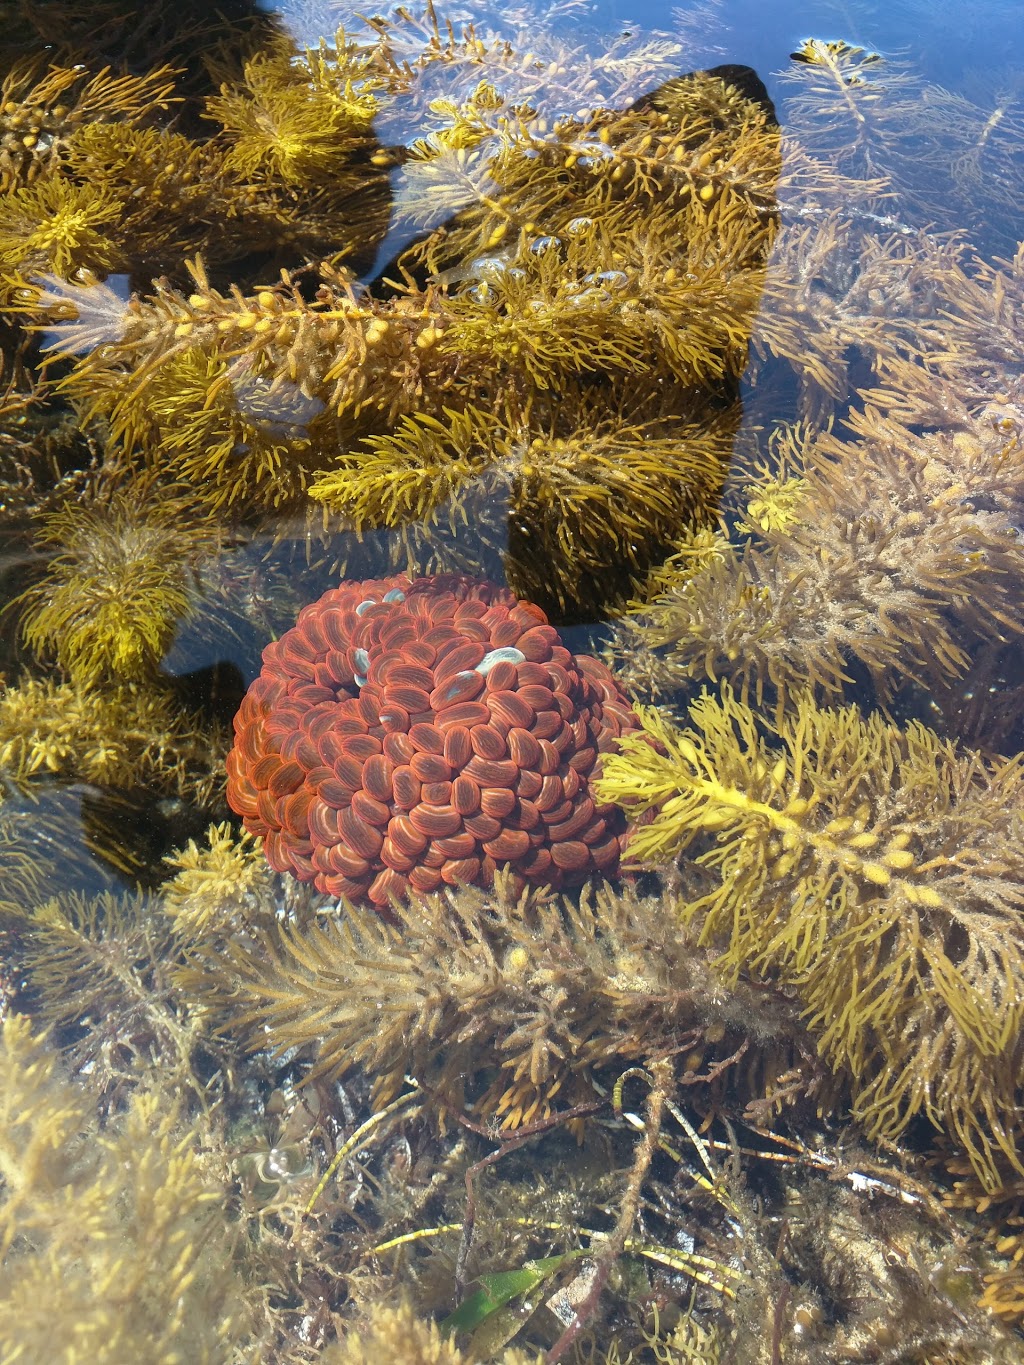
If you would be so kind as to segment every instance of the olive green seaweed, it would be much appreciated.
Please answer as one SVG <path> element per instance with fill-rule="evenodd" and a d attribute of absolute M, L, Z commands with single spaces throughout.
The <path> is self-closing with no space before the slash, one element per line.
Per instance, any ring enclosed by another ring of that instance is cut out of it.
<path fill-rule="evenodd" d="M 1024 499 L 1024 182 L 1019 72 L 942 90 L 905 61 L 835 38 L 806 37 L 769 94 L 756 72 L 712 63 L 729 16 L 712 0 L 676 15 L 671 33 L 590 35 L 578 0 L 503 9 L 499 30 L 453 22 L 432 5 L 359 20 L 338 0 L 291 5 L 297 41 L 261 6 L 19 0 L 0 27 L 0 508 L 7 629 L 0 639 L 0 1359 L 286 1365 L 365 1361 L 820 1364 L 1011 1365 L 1024 1323 L 1022 818 Z M 602 757 L 596 796 L 628 811 L 633 865 L 566 896 L 498 879 L 370 912 L 330 901 L 272 869 L 223 804 L 228 724 L 264 649 L 327 587 L 401 571 L 487 576 L 543 607 L 575 650 L 607 653 L 644 726 Z"/>
<path fill-rule="evenodd" d="M 94 499 L 90 504 L 75 503 L 47 515 L 37 535 L 37 544 L 52 548 L 45 577 L 23 595 L 23 632 L 27 645 L 40 654 L 52 651 L 72 683 L 87 691 L 105 680 L 121 685 L 143 682 L 153 678 L 180 622 L 188 617 L 197 605 L 195 572 L 202 557 L 212 553 L 218 543 L 216 530 L 190 521 L 191 500 L 143 482 Z"/>
<path fill-rule="evenodd" d="M 232 1263 L 226 1226 L 220 1212 L 223 1190 L 203 1173 L 187 1125 L 159 1091 L 138 1090 L 127 1111 L 102 1132 L 96 1124 L 93 1095 L 63 1078 L 58 1058 L 44 1040 L 32 1034 L 28 1020 L 14 1014 L 4 1021 L 0 1065 L 3 1112 L 0 1124 L 0 1246 L 3 1250 L 0 1352 L 5 1360 L 52 1359 L 120 1365 L 131 1359 L 171 1365 L 178 1361 L 222 1362 L 250 1328 L 249 1316 Z"/>
<path fill-rule="evenodd" d="M 615 648 L 627 676 L 667 689 L 684 678 L 727 679 L 743 699 L 776 703 L 776 715 L 805 688 L 831 698 L 842 694 L 855 664 L 866 670 L 884 702 L 908 676 L 939 690 L 970 670 L 974 641 L 1003 639 L 1021 629 L 1013 589 L 1024 571 L 1024 554 L 1017 528 L 1024 506 L 1024 445 L 998 409 L 977 419 L 964 414 L 953 430 L 921 435 L 870 410 L 858 423 L 860 439 L 855 445 L 827 433 L 796 432 L 795 472 L 782 488 L 761 484 L 747 509 L 746 537 L 697 563 L 691 555 L 681 559 L 677 572 L 656 574 L 635 612 L 621 623 Z"/>
<path fill-rule="evenodd" d="M 783 1071 L 799 1036 L 766 998 L 754 1006 L 712 984 L 703 958 L 677 931 L 675 913 L 659 902 L 602 888 L 575 903 L 548 893 L 516 892 L 510 877 L 500 876 L 491 894 L 471 887 L 397 908 L 393 925 L 370 911 L 354 911 L 269 933 L 257 942 L 237 935 L 212 949 L 200 943 L 179 976 L 187 992 L 230 1013 L 232 1030 L 244 1029 L 256 1046 L 312 1049 L 315 1059 L 311 1075 L 338 1078 L 357 1066 L 373 1077 L 375 1102 L 387 1105 L 412 1076 L 443 1120 L 468 1109 L 511 1130 L 546 1117 L 556 1109 L 593 1100 L 597 1075 L 655 1057 L 687 1037 L 699 1056 L 730 1058 L 749 1031 Z M 381 999 L 381 980 L 390 981 L 386 1001 Z"/>
<path fill-rule="evenodd" d="M 38 790 L 55 779 L 64 784 L 80 781 L 114 789 L 150 788 L 190 800 L 202 809 L 214 803 L 224 787 L 222 766 L 225 738 L 174 706 L 172 697 L 164 690 L 126 687 L 86 690 L 73 684 L 28 677 L 15 685 L 0 688 L 0 764 L 11 780 L 29 790 Z"/>
<path fill-rule="evenodd" d="M 983 1182 L 995 1186 L 1001 1159 L 1022 1170 L 1016 1135 L 1017 1090 L 1024 1039 L 1024 946 L 1020 852 L 1024 828 L 1024 757 L 993 759 L 958 749 L 917 722 L 903 728 L 852 707 L 825 711 L 806 696 L 786 711 L 774 735 L 726 685 L 719 698 L 705 692 L 690 708 L 690 727 L 680 730 L 651 708 L 641 709 L 642 732 L 621 739 L 619 753 L 606 758 L 595 788 L 601 799 L 619 802 L 636 820 L 630 841 L 634 860 L 661 863 L 696 847 L 696 862 L 712 872 L 713 885 L 684 909 L 684 920 L 698 928 L 701 942 L 720 949 L 719 967 L 730 982 L 746 971 L 795 992 L 824 1058 L 854 1081 L 853 1113 L 875 1138 L 895 1139 L 918 1112 L 956 1137 Z"/>

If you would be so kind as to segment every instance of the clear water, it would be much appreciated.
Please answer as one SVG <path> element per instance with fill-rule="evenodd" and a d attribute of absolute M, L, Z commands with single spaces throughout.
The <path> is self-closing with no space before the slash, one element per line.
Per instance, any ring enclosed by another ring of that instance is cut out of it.
<path fill-rule="evenodd" d="M 229 816 L 223 783 L 228 725 L 261 667 L 261 650 L 289 629 L 300 609 L 346 578 L 362 581 L 407 567 L 500 575 L 541 601 L 576 654 L 605 651 L 637 702 L 664 706 L 680 723 L 700 690 L 744 698 L 753 728 L 780 763 L 778 735 L 818 683 L 818 701 L 931 728 L 979 767 L 1024 749 L 1024 649 L 1018 632 L 1024 566 L 1024 270 L 1011 259 L 1024 232 L 1024 11 L 1017 3 L 572 5 L 548 14 L 461 5 L 437 13 L 458 35 L 470 24 L 486 49 L 536 47 L 547 61 L 561 44 L 569 74 L 540 111 L 554 122 L 604 108 L 590 87 L 577 90 L 573 70 L 613 43 L 652 43 L 652 89 L 630 89 L 626 105 L 651 113 L 649 96 L 676 76 L 726 65 L 748 67 L 763 83 L 784 139 L 781 176 L 764 216 L 777 230 L 733 376 L 674 378 L 663 356 L 603 379 L 568 366 L 527 397 L 521 428 L 499 436 L 457 530 L 350 528 L 355 502 L 325 530 L 300 496 L 276 513 L 267 481 L 234 503 L 224 465 L 243 488 L 250 440 L 301 446 L 333 400 L 321 350 L 303 351 L 272 385 L 243 334 L 235 350 L 221 355 L 202 311 L 251 309 L 246 328 L 285 303 L 280 271 L 295 270 L 296 312 L 315 297 L 309 224 L 288 222 L 280 240 L 221 261 L 198 208 L 195 242 L 164 243 L 141 263 L 97 249 L 90 277 L 17 255 L 20 231 L 0 202 L 6 374 L 27 404 L 6 403 L 0 432 L 0 594 L 8 628 L 0 645 L 0 924 L 7 965 L 0 980 L 0 1007 L 49 1029 L 56 1086 L 81 1106 L 76 1122 L 110 1168 L 76 1165 L 72 1137 L 43 1132 L 49 1114 L 9 1044 L 0 1137 L 13 1305 L 0 1311 L 0 1359 L 44 1360 L 46 1332 L 31 1315 L 63 1277 L 82 1272 L 67 1305 L 54 1307 L 61 1359 L 109 1361 L 414 1359 L 410 1338 L 379 1320 L 365 1356 L 352 1341 L 328 1351 L 368 1303 L 410 1298 L 422 1320 L 443 1318 L 477 1286 L 501 1293 L 512 1307 L 483 1311 L 454 1325 L 482 1329 L 474 1344 L 482 1360 L 517 1339 L 529 1351 L 553 1348 L 572 1319 L 571 1294 L 585 1296 L 602 1237 L 625 1217 L 629 1168 L 638 1181 L 630 1242 L 606 1286 L 593 1338 L 564 1359 L 749 1361 L 1013 1361 L 1021 1358 L 1024 1285 L 1011 1260 L 1021 1249 L 1020 1062 L 1024 1055 L 1024 901 L 1020 776 L 1007 763 L 971 827 L 964 790 L 939 785 L 929 806 L 931 768 L 879 790 L 870 819 L 840 804 L 809 840 L 852 841 L 837 862 L 867 900 L 912 867 L 966 868 L 946 937 L 927 935 L 928 895 L 908 894 L 904 919 L 877 936 L 891 952 L 919 910 L 927 948 L 909 953 L 919 995 L 890 1025 L 894 1044 L 836 1046 L 832 1011 L 810 1001 L 801 974 L 767 950 L 728 987 L 691 988 L 708 1003 L 698 1021 L 679 1022 L 649 1058 L 642 1032 L 668 1026 L 643 1011 L 688 972 L 657 915 L 770 866 L 752 902 L 784 919 L 814 880 L 790 879 L 797 831 L 808 810 L 767 783 L 770 765 L 727 768 L 708 737 L 707 801 L 770 807 L 777 827 L 724 874 L 692 860 L 715 846 L 725 819 L 700 825 L 680 864 L 643 875 L 641 930 L 606 927 L 590 939 L 566 911 L 511 931 L 466 897 L 464 936 L 413 914 L 390 941 L 365 910 L 346 961 L 321 961 L 317 925 L 333 922 L 336 895 L 310 900 L 288 876 L 271 880 L 257 847 L 206 831 Z M 541 536 L 539 503 L 522 512 L 532 461 L 558 462 L 559 421 L 584 387 L 596 429 L 645 393 L 652 441 L 674 420 L 643 386 L 652 376 L 693 421 L 696 447 L 720 419 L 721 485 L 700 523 L 720 533 L 719 550 L 754 548 L 735 581 L 745 590 L 737 621 L 766 582 L 802 603 L 792 620 L 792 640 L 742 633 L 717 597 L 701 586 L 686 629 L 684 573 L 659 577 L 662 560 L 701 545 L 684 517 L 645 536 L 661 495 L 652 477 L 649 505 L 635 481 L 588 524 L 587 476 L 567 475 L 562 558 L 530 552 Z M 225 367 L 190 407 L 185 370 L 166 389 L 165 468 L 121 440 L 118 459 L 102 463 L 106 428 L 76 435 L 65 389 L 34 395 L 13 341 L 27 316 L 62 359 L 48 372 L 103 415 L 104 347 L 120 345 L 130 295 L 151 299 L 153 276 L 167 275 L 167 354 L 191 335 Z M 426 97 L 467 99 L 484 75 L 515 90 L 515 71 L 497 61 L 454 69 L 438 61 L 385 110 L 372 131 L 387 169 L 374 183 L 384 209 L 351 260 L 351 302 L 385 313 L 402 255 L 427 229 L 457 221 L 462 199 L 439 196 L 433 215 L 411 213 L 410 145 L 447 118 Z M 921 570 L 855 584 L 856 563 L 830 598 L 827 565 L 840 546 L 863 544 L 865 564 L 903 490 L 856 463 L 876 410 L 900 426 L 897 444 L 938 443 L 914 470 L 919 534 L 894 543 Z M 125 646 L 113 668 L 115 626 L 95 661 L 73 631 L 94 612 L 91 584 L 116 581 L 109 561 L 124 551 L 159 585 L 123 579 L 122 596 L 161 594 L 160 566 L 179 557 L 188 609 L 155 620 L 148 667 Z M 522 1063 L 503 1101 L 504 1060 L 540 1016 L 555 1032 L 589 988 L 603 1011 L 604 987 L 633 1001 L 602 1063 L 562 1072 L 547 1092 Z M 467 1266 L 466 1168 L 500 1143 L 497 1124 L 579 1104 L 579 1149 L 553 1124 L 493 1176 L 493 1224 Z M 518 258 L 503 239 L 434 261 L 404 259 L 443 301 L 482 299 Z M 627 1084 L 626 1119 L 612 1087 L 641 1062 L 679 1064 L 669 1145 L 640 1169 L 635 1130 L 659 1120 Z M 113 513 L 120 483 L 145 465 L 182 495 L 165 548 L 139 556 L 131 505 Z M 787 1076 L 766 1040 L 810 1022 L 805 1062 L 825 1060 L 794 1110 L 745 1108 Z M 842 1128 L 871 1080 L 909 1066 L 931 1071 L 906 1124 L 886 1126 L 865 1100 L 858 1127 Z M 27 1220 L 16 1207 L 19 1152 L 46 1138 L 70 1172 L 71 1202 L 90 1209 L 83 1253 L 60 1203 L 61 1180 L 30 1171 Z M 249 434 L 222 459 L 215 495 L 200 474 L 203 438 L 188 448 L 186 426 L 226 402 Z M 329 41 L 359 10 L 308 0 L 262 11 L 302 48 Z M 956 994 L 930 956 L 979 973 L 962 1018 L 963 1051 L 941 1052 L 942 1003 Z M 203 1154 L 197 1187 L 178 1173 L 182 1220 L 155 1214 L 171 1172 L 170 1140 Z M 688 1076 L 751 1048 L 737 1091 L 687 1091 Z M 604 297 L 629 284 L 644 255 L 604 260 L 580 282 Z M 542 223 L 515 244 L 573 271 L 573 242 L 552 237 Z M 517 362 L 496 349 L 472 403 L 486 415 Z M 815 514 L 826 530 L 800 525 L 798 478 L 824 450 Z M 419 1002 L 392 1053 L 376 1043 L 409 989 Z M 924 553 L 948 510 L 972 512 L 943 557 Z M 273 962 L 315 961 L 287 1018 L 272 1012 L 295 978 Z M 365 1122 L 368 1155 L 325 1180 L 332 1158 Z M 131 1283 L 105 1249 L 122 1241 L 151 1274 Z M 210 289 L 181 271 L 201 243 L 212 259 Z M 25 720 L 35 685 L 74 688 Z M 850 86 L 816 79 L 829 45 Z M 857 765 L 847 749 L 825 780 L 836 790 Z M 342 1059 L 309 1082 L 312 1061 L 337 1043 Z M 233 66 L 207 50 L 209 93 Z M 744 1178 L 724 1193 L 714 1174 L 735 1160 Z M 62 317 L 30 297 L 33 286 L 57 291 Z M 154 722 L 132 709 L 141 696 L 168 708 Z M 409 1122 L 374 1115 L 400 1094 Z M 473 974 L 493 953 L 494 997 Z M 166 1127 L 131 1098 L 152 1091 Z M 70 311 L 99 330 L 79 346 Z M 97 465 L 106 509 L 90 524 Z M 1003 477 L 979 477 L 976 458 L 994 460 Z M 198 142 L 209 132 L 195 116 L 180 127 Z M 597 133 L 573 157 L 605 155 Z M 874 198 L 857 189 L 867 177 L 886 177 Z M 483 1002 L 469 1019 L 457 1015 L 462 996 Z M 627 613 L 626 602 L 647 592 L 648 608 Z"/>

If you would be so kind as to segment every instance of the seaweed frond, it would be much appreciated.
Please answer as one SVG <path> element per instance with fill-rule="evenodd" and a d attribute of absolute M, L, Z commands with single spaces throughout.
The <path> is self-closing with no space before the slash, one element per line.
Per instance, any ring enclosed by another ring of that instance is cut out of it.
<path fill-rule="evenodd" d="M 411 1305 L 404 1303 L 394 1306 L 378 1302 L 370 1308 L 366 1324 L 349 1330 L 320 1356 L 322 1365 L 379 1365 L 383 1361 L 401 1361 L 405 1365 L 473 1365 L 477 1353 L 467 1354 L 449 1337 L 443 1336 L 437 1324 L 418 1317 Z M 540 1365 L 541 1356 L 510 1347 L 491 1357 L 494 1365 Z"/>
<path fill-rule="evenodd" d="M 176 712 L 169 694 L 153 688 L 115 688 L 86 691 L 72 684 L 26 678 L 16 685 L 0 689 L 0 764 L 16 783 L 33 785 L 52 777 L 67 783 L 80 781 L 118 789 L 151 788 L 209 806 L 222 789 L 224 780 L 221 770 L 227 739 L 211 727 L 201 726 L 190 716 Z"/>
<path fill-rule="evenodd" d="M 515 896 L 510 882 L 500 877 L 492 894 L 469 887 L 394 908 L 392 922 L 358 910 L 342 912 L 336 920 L 280 927 L 258 944 L 231 939 L 213 955 L 199 951 L 182 974 L 183 989 L 230 1011 L 231 1027 L 251 1033 L 254 1046 L 305 1047 L 316 1053 L 311 1076 L 339 1077 L 357 1065 L 374 1077 L 375 1103 L 391 1101 L 409 1075 L 415 1078 L 440 1116 L 470 1108 L 506 1128 L 517 1128 L 549 1114 L 555 1101 L 568 1106 L 594 1099 L 594 1077 L 677 1048 L 683 1035 L 711 1057 L 730 1057 L 752 1028 L 767 1045 L 790 1037 L 788 1023 L 763 999 L 755 1008 L 722 992 L 707 973 L 706 963 L 678 928 L 671 906 L 606 887 L 584 894 L 578 905 L 545 892 Z"/>
<path fill-rule="evenodd" d="M 826 433 L 806 439 L 799 485 L 790 485 L 784 521 L 754 517 L 745 547 L 725 550 L 695 573 L 681 573 L 675 583 L 653 583 L 656 594 L 639 614 L 622 623 L 617 648 L 626 670 L 667 683 L 687 677 L 728 678 L 743 697 L 774 698 L 781 709 L 787 697 L 809 687 L 827 695 L 839 694 L 857 663 L 869 673 L 883 702 L 906 676 L 939 685 L 961 676 L 968 665 L 971 641 L 1001 639 L 1020 624 L 1007 590 L 1024 568 L 1017 524 L 1024 487 L 1024 448 L 1008 433 L 983 421 L 970 421 L 965 430 L 918 435 L 871 410 L 850 422 L 864 439 L 857 444 L 840 442 Z"/>
<path fill-rule="evenodd" d="M 603 109 L 553 121 L 536 115 L 534 106 L 512 104 L 484 82 L 469 101 L 436 105 L 443 126 L 414 143 L 395 190 L 398 211 L 411 227 L 432 229 L 409 255 L 436 270 L 505 247 L 515 251 L 533 238 L 562 233 L 573 220 L 599 221 L 607 213 L 656 209 L 677 220 L 680 250 L 711 213 L 726 244 L 725 257 L 736 264 L 735 249 L 744 238 L 746 260 L 760 255 L 763 238 L 772 234 L 775 186 L 779 170 L 779 134 L 770 111 L 759 101 L 750 99 L 713 73 L 699 73 L 672 83 L 660 108 L 644 103 L 618 113 Z"/>
<path fill-rule="evenodd" d="M 869 176 L 886 175 L 893 170 L 891 144 L 898 139 L 903 104 L 910 105 L 918 91 L 918 84 L 901 64 L 887 59 L 880 54 L 842 41 L 826 41 L 810 38 L 791 56 L 798 65 L 785 73 L 785 79 L 794 90 L 787 100 L 787 110 L 800 128 L 802 139 L 815 153 L 831 157 L 839 167 Z"/>
<path fill-rule="evenodd" d="M 236 86 L 223 85 L 219 95 L 206 100 L 206 116 L 219 124 L 219 137 L 226 146 L 224 161 L 226 169 L 248 181 L 269 174 L 296 186 L 346 173 L 354 148 L 372 147 L 371 126 L 380 104 L 374 93 L 383 82 L 369 74 L 367 55 L 359 55 L 341 32 L 337 46 L 297 55 L 286 44 L 255 54 L 244 65 L 243 80 Z"/>
<path fill-rule="evenodd" d="M 213 1051 L 200 1026 L 177 998 L 170 979 L 175 955 L 171 921 L 157 913 L 150 896 L 139 895 L 62 895 L 39 906 L 32 915 L 21 951 L 30 984 L 39 996 L 38 1017 L 56 1030 L 72 1069 L 91 1076 L 108 1096 L 135 1087 L 148 1070 L 154 1069 L 171 1081 L 175 1093 L 203 1096 L 205 1082 L 200 1077 Z"/>
<path fill-rule="evenodd" d="M 1024 1180 L 1014 1172 L 1004 1169 L 997 1189 L 985 1189 L 964 1159 L 951 1155 L 944 1160 L 947 1169 L 955 1178 L 953 1188 L 944 1194 L 943 1201 L 947 1207 L 968 1210 L 985 1221 L 981 1224 L 986 1252 L 984 1289 L 979 1305 L 1018 1330 L 1024 1320 Z"/>
<path fill-rule="evenodd" d="M 185 1359 L 207 1365 L 222 1361 L 245 1337 L 250 1326 L 241 1284 L 233 1268 L 228 1227 L 221 1214 L 225 1190 L 205 1175 L 192 1137 L 163 1093 L 138 1093 L 127 1112 L 99 1133 L 89 1090 L 71 1086 L 61 1075 L 55 1055 L 31 1033 L 27 1019 L 15 1015 L 4 1021 L 0 1061 L 0 1246 L 5 1254 L 0 1273 L 4 1310 L 0 1318 L 0 1355 L 9 1360 L 54 1358 L 111 1365 L 141 1359 L 164 1365 Z"/>
<path fill-rule="evenodd" d="M 174 101 L 174 72 L 167 66 L 159 66 L 140 75 L 123 75 L 106 68 L 92 75 L 82 66 L 51 66 L 44 73 L 33 62 L 12 66 L 0 86 L 0 190 L 5 194 L 58 169 L 70 140 L 77 130 L 96 122 L 141 124 L 159 111 L 166 111 Z"/>
<path fill-rule="evenodd" d="M 226 232 L 218 225 L 231 214 L 242 193 L 210 147 L 169 129 L 106 122 L 85 124 L 70 137 L 66 153 L 66 169 L 79 183 L 98 185 L 119 207 L 116 235 L 122 245 L 121 258 L 128 261 L 136 273 L 154 274 L 169 268 L 178 269 L 180 259 L 201 249 L 214 259 L 238 254 L 238 232 Z"/>
<path fill-rule="evenodd" d="M 680 525 L 709 518 L 722 483 L 738 409 L 727 409 L 701 422 L 670 416 L 642 421 L 600 412 L 592 401 L 555 403 L 528 425 L 474 408 L 406 418 L 393 434 L 365 439 L 366 451 L 341 455 L 332 469 L 313 480 L 309 495 L 362 532 L 382 527 L 428 533 L 430 546 L 446 535 L 465 538 L 464 527 L 472 527 L 478 546 L 502 566 L 516 593 L 560 613 L 607 604 L 627 594 L 628 572 L 642 573 L 679 534 Z"/>
<path fill-rule="evenodd" d="M 226 293 L 212 287 L 202 260 L 188 262 L 194 290 L 186 295 L 160 281 L 150 297 L 131 296 L 121 308 L 93 283 L 56 287 L 51 277 L 40 278 L 18 306 L 49 339 L 48 351 L 54 361 L 82 352 L 60 387 L 77 403 L 83 424 L 101 423 L 110 446 L 128 461 L 186 481 L 196 502 L 218 511 L 249 501 L 278 508 L 297 496 L 341 441 L 359 437 L 421 404 L 425 386 L 444 392 L 456 363 L 437 349 L 439 333 L 428 295 L 366 304 L 345 276 L 321 286 L 312 304 L 305 299 L 298 281 L 286 275 L 278 285 L 245 294 L 236 286 Z M 103 338 L 100 346 L 87 351 L 90 340 Z"/>
<path fill-rule="evenodd" d="M 148 422 L 151 459 L 187 486 L 194 487 L 212 511 L 222 511 L 242 503 L 278 507 L 294 501 L 308 480 L 310 467 L 324 461 L 313 448 L 309 428 L 326 408 L 322 398 L 308 394 L 290 380 L 264 376 L 245 356 L 232 362 L 192 347 L 167 360 L 151 378 L 145 389 L 144 409 L 128 404 L 112 415 L 115 437 L 131 443 L 131 424 L 141 418 Z"/>
<path fill-rule="evenodd" d="M 5 779 L 0 804 L 0 916 L 20 921 L 30 917 L 34 908 L 60 888 L 65 889 L 77 885 L 95 888 L 107 883 L 95 861 L 95 855 L 110 852 L 122 867 L 130 860 L 123 851 L 114 848 L 110 833 L 100 817 L 100 828 L 90 828 L 89 794 L 78 788 L 32 792 L 17 791 Z"/>
<path fill-rule="evenodd" d="M 412 521 L 435 521 L 440 508 L 451 501 L 465 485 L 479 479 L 488 462 L 483 438 L 492 423 L 484 413 L 470 408 L 462 412 L 446 410 L 441 418 L 422 415 L 404 417 L 393 433 L 365 439 L 366 450 L 342 456 L 332 469 L 318 476 L 309 488 L 311 498 L 352 521 L 358 531 L 380 526 L 395 528 Z"/>
<path fill-rule="evenodd" d="M 74 685 L 87 689 L 104 680 L 120 685 L 152 679 L 178 625 L 198 605 L 193 575 L 199 559 L 217 544 L 216 529 L 188 514 L 195 509 L 191 499 L 138 482 L 134 488 L 123 488 L 85 503 L 71 504 L 42 518 L 36 542 L 55 551 L 43 580 L 26 591 L 20 600 L 25 610 L 21 629 L 27 644 L 38 653 L 53 652 Z"/>
<path fill-rule="evenodd" d="M 163 861 L 175 871 L 161 887 L 162 908 L 172 921 L 177 935 L 183 942 L 195 942 L 249 923 L 258 916 L 272 875 L 260 848 L 253 837 L 244 831 L 236 835 L 228 822 L 208 826 L 205 848 L 193 841 Z"/>
<path fill-rule="evenodd" d="M 824 711 L 804 697 L 783 712 L 775 739 L 766 738 L 754 713 L 725 687 L 720 700 L 706 693 L 690 708 L 691 727 L 679 731 L 654 710 L 642 710 L 643 732 L 620 740 L 620 754 L 607 756 L 595 785 L 601 800 L 619 802 L 636 820 L 629 845 L 636 860 L 664 863 L 697 844 L 697 863 L 713 872 L 717 884 L 686 907 L 685 920 L 700 926 L 700 941 L 720 948 L 719 965 L 730 981 L 747 971 L 796 992 L 823 1056 L 854 1081 L 854 1113 L 875 1139 L 894 1139 L 919 1112 L 962 1144 L 982 1181 L 992 1184 L 1000 1157 L 1024 1170 L 1015 1135 L 1017 1080 L 1024 1050 L 1024 939 L 1020 927 L 1024 893 L 1018 855 L 1024 824 L 1024 757 L 994 761 L 955 748 L 918 723 L 901 729 L 876 715 L 864 718 L 855 707 Z"/>
<path fill-rule="evenodd" d="M 902 62 L 845 42 L 809 39 L 791 56 L 798 65 L 783 73 L 788 126 L 807 150 L 838 172 L 881 179 L 885 198 L 917 213 L 921 219 L 956 229 L 969 220 L 983 236 L 1013 251 L 1019 239 L 1012 222 L 1024 199 L 1024 186 L 1014 151 L 1021 133 L 1019 74 L 1000 82 L 1000 72 L 989 70 L 977 100 L 921 80 Z"/>
<path fill-rule="evenodd" d="M 81 269 L 103 272 L 117 268 L 124 260 L 115 229 L 121 215 L 121 204 L 107 189 L 91 184 L 80 185 L 60 177 L 50 177 L 7 194 L 0 203 L 0 269 L 7 284 L 19 282 L 26 275 L 50 272 L 66 277 Z"/>

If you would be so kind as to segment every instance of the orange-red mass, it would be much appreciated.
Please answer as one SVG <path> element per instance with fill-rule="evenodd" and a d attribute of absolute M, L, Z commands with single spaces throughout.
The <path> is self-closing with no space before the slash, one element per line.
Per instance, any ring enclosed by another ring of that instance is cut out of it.
<path fill-rule="evenodd" d="M 589 787 L 602 753 L 638 724 L 628 702 L 603 663 L 589 656 L 571 655 L 541 609 L 486 581 L 450 575 L 409 579 L 403 576 L 343 585 L 302 610 L 294 627 L 264 650 L 263 667 L 234 719 L 235 742 L 228 759 L 228 801 L 250 832 L 263 838 L 267 861 L 328 893 L 385 907 L 390 899 L 449 885 L 489 884 L 497 868 L 508 864 L 525 882 L 559 887 L 616 871 L 626 835 L 621 811 L 594 801 Z"/>

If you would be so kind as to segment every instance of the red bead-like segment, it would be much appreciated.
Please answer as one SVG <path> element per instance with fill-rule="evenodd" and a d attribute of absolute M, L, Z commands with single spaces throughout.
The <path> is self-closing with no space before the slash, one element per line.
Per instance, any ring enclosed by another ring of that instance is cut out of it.
<path fill-rule="evenodd" d="M 344 585 L 302 610 L 294 628 L 264 650 L 262 672 L 250 688 L 234 721 L 236 741 L 228 759 L 228 801 L 250 832 L 262 837 L 268 862 L 329 894 L 386 907 L 390 899 L 460 884 L 490 884 L 497 868 L 508 864 L 524 883 L 564 886 L 616 871 L 625 840 L 624 817 L 617 807 L 596 804 L 588 788 L 603 753 L 639 722 L 606 667 L 593 657 L 571 655 L 540 609 L 489 583 L 453 575 L 410 580 L 404 576 Z M 523 660 L 488 659 L 497 649 L 517 649 Z"/>

